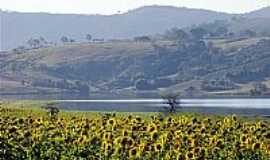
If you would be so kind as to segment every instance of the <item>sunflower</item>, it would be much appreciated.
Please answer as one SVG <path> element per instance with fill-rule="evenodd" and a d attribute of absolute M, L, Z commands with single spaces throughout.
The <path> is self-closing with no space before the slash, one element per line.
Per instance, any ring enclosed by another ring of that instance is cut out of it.
<path fill-rule="evenodd" d="M 224 125 L 225 124 L 229 124 L 231 121 L 231 119 L 227 117 L 226 116 L 223 120 Z"/>
<path fill-rule="evenodd" d="M 192 124 L 196 124 L 198 121 L 196 117 L 195 117 L 193 118 L 192 118 L 191 122 L 192 120 Z"/>
<path fill-rule="evenodd" d="M 195 147 L 197 148 L 193 148 L 193 153 L 199 154 L 201 152 L 201 148 L 199 147 Z"/>
<path fill-rule="evenodd" d="M 240 142 L 244 145 L 246 145 L 252 140 L 248 137 L 250 136 L 244 135 L 243 134 L 240 138 Z"/>
<path fill-rule="evenodd" d="M 161 152 L 163 149 L 163 145 L 160 143 L 156 143 L 154 146 L 155 151 L 157 152 Z"/>
<path fill-rule="evenodd" d="M 17 126 L 13 126 L 9 128 L 8 131 L 8 132 L 12 134 L 13 133 L 17 131 L 18 130 Z"/>
<path fill-rule="evenodd" d="M 151 139 L 152 140 L 156 140 L 158 137 L 159 136 L 157 131 L 152 132 L 150 133 Z"/>
<path fill-rule="evenodd" d="M 190 137 L 189 139 L 188 137 L 187 143 L 190 147 L 194 147 L 196 143 L 196 139 L 194 139 Z"/>
<path fill-rule="evenodd" d="M 194 152 L 187 152 L 185 156 L 186 159 L 189 160 L 195 159 L 195 155 Z"/>
<path fill-rule="evenodd" d="M 107 123 L 108 125 L 113 126 L 116 124 L 116 120 L 113 118 L 112 118 L 108 120 Z"/>
<path fill-rule="evenodd" d="M 129 138 L 128 143 L 127 143 L 129 147 L 132 147 L 135 143 L 133 139 L 131 138 Z"/>
<path fill-rule="evenodd" d="M 36 121 L 42 123 L 43 122 L 42 118 L 37 118 Z"/>
<path fill-rule="evenodd" d="M 124 136 L 129 136 L 130 134 L 130 132 L 128 130 L 124 129 L 123 128 L 121 135 Z"/>
<path fill-rule="evenodd" d="M 206 132 L 206 128 L 204 127 L 203 126 L 200 130 L 200 133 L 203 134 Z"/>
<path fill-rule="evenodd" d="M 105 147 L 105 151 L 111 151 L 112 149 L 112 144 L 108 143 L 106 143 Z"/>
<path fill-rule="evenodd" d="M 156 131 L 157 129 L 157 128 L 156 124 L 152 123 L 149 125 L 148 124 L 147 131 L 151 133 Z"/>
<path fill-rule="evenodd" d="M 138 127 L 134 125 L 131 126 L 131 131 L 133 131 L 133 132 L 138 130 L 139 127 Z"/>
<path fill-rule="evenodd" d="M 264 137 L 269 140 L 270 140 L 270 132 L 268 132 L 264 134 Z"/>
<path fill-rule="evenodd" d="M 144 151 L 149 152 L 153 149 L 152 148 L 151 143 L 147 142 L 149 143 L 146 143 L 144 147 Z"/>
<path fill-rule="evenodd" d="M 234 113 L 231 117 L 231 118 L 233 121 L 237 121 L 237 117 Z"/>
<path fill-rule="evenodd" d="M 129 151 L 129 157 L 132 159 L 138 158 L 140 156 L 140 152 L 139 152 L 138 148 L 134 147 L 135 148 L 131 148 Z"/>
<path fill-rule="evenodd" d="M 173 149 L 178 152 L 180 150 L 181 146 L 180 142 L 176 142 L 173 146 Z"/>
<path fill-rule="evenodd" d="M 209 140 L 210 144 L 215 144 L 217 141 L 217 137 L 216 136 L 212 136 Z"/>
<path fill-rule="evenodd" d="M 252 146 L 252 150 L 257 150 L 261 149 L 261 144 L 257 142 L 258 143 L 253 143 Z"/>
<path fill-rule="evenodd" d="M 183 139 L 184 142 L 188 140 L 189 138 L 186 134 L 185 136 L 184 134 Z"/>
<path fill-rule="evenodd" d="M 130 115 L 128 116 L 128 120 L 130 120 L 134 117 L 131 115 Z"/>
<path fill-rule="evenodd" d="M 103 139 L 106 140 L 112 140 L 113 135 L 112 134 L 111 132 L 107 132 L 103 134 Z"/>
<path fill-rule="evenodd" d="M 134 140 L 130 137 L 128 137 L 124 136 L 126 137 L 121 137 L 121 138 L 120 142 L 121 146 L 126 147 L 131 147 L 135 144 Z"/>
<path fill-rule="evenodd" d="M 250 126 L 249 129 L 251 132 L 255 131 L 256 130 L 256 126 Z"/>
<path fill-rule="evenodd" d="M 28 131 L 25 131 L 23 136 L 26 137 L 30 137 L 31 135 L 32 134 Z"/>
<path fill-rule="evenodd" d="M 129 137 L 124 136 L 126 137 L 122 137 L 121 136 L 120 141 L 121 146 L 126 146 L 128 143 Z"/>
<path fill-rule="evenodd" d="M 224 143 L 223 139 L 220 139 L 216 141 L 216 146 L 220 148 L 221 149 L 225 148 L 224 147 Z"/>
<path fill-rule="evenodd" d="M 20 118 L 19 117 L 18 122 L 21 126 L 24 122 L 24 119 Z M 1 123 L 1 119 L 0 121 Z"/>

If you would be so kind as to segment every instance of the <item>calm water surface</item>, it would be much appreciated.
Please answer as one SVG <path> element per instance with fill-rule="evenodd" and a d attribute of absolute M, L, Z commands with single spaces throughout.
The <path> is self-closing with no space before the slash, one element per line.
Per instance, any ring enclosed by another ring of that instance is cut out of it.
<path fill-rule="evenodd" d="M 109 95 L 90 95 L 92 96 L 84 95 L 64 94 L 58 95 L 10 95 L 6 96 L 0 95 L 0 99 L 21 99 L 44 100 L 56 100 L 58 107 L 62 109 L 69 110 L 94 111 L 109 111 L 132 112 L 156 112 L 163 111 L 166 106 L 166 101 L 156 97 L 158 96 L 150 95 L 127 96 L 121 96 L 113 94 Z M 217 99 L 203 98 L 201 99 L 179 99 L 180 105 L 179 110 L 186 112 L 194 112 L 210 114 L 230 114 L 255 115 L 270 115 L 270 98 L 235 98 Z"/>

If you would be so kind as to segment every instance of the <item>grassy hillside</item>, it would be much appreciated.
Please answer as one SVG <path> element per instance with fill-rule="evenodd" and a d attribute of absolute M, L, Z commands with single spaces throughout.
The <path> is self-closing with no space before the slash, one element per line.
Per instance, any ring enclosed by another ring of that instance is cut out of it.
<path fill-rule="evenodd" d="M 229 94 L 247 94 L 252 87 L 254 82 L 267 82 L 270 76 L 267 71 L 269 66 L 270 59 L 269 42 L 267 37 L 255 37 L 257 38 L 233 39 L 222 39 L 206 40 L 201 45 L 201 42 L 188 42 L 186 48 L 179 48 L 178 44 L 174 41 L 167 40 L 152 42 L 140 42 L 128 41 L 118 42 L 88 43 L 72 44 L 60 46 L 29 50 L 24 53 L 2 53 L 0 57 L 0 67 L 1 93 L 64 92 L 73 92 L 94 93 L 92 92 L 111 91 L 115 92 L 122 91 L 134 92 L 147 91 L 155 92 L 166 91 L 180 92 L 187 94 L 203 95 L 220 93 Z M 210 42 L 214 43 L 210 48 L 206 44 Z"/>
<path fill-rule="evenodd" d="M 85 75 L 80 71 L 66 72 L 67 79 L 74 80 L 80 80 L 86 76 L 91 76 L 94 71 L 96 75 L 92 77 L 103 76 L 102 69 L 108 73 L 112 70 L 111 65 L 115 68 L 119 60 L 124 59 L 133 58 L 139 56 L 144 56 L 148 54 L 153 54 L 153 48 L 150 43 L 122 42 L 112 42 L 110 43 L 90 43 L 66 45 L 55 47 L 36 49 L 30 50 L 22 54 L 16 54 L 10 53 L 6 54 L 2 54 L 0 59 L 1 63 L 1 71 L 0 75 L 1 81 L 1 92 L 16 90 L 27 91 L 24 89 L 30 89 L 30 91 L 43 88 L 39 86 L 32 88 L 32 84 L 33 80 L 47 80 L 60 81 L 64 78 L 61 72 L 58 73 L 58 70 L 63 70 L 73 66 L 84 67 L 81 69 L 85 69 Z M 166 44 L 170 42 L 161 42 L 161 44 Z M 20 82 L 25 81 L 25 86 Z M 44 90 L 49 87 L 43 87 Z"/>

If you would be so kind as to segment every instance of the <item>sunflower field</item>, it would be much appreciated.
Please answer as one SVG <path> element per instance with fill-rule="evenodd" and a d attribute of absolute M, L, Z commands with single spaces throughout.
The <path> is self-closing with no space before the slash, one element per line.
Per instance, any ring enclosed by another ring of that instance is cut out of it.
<path fill-rule="evenodd" d="M 119 115 L 115 113 L 79 116 L 75 113 L 61 114 L 56 117 L 50 117 L 45 114 L 39 114 L 21 109 L 0 108 L 0 160 L 12 160 L 31 159 L 35 160 L 52 159 L 77 160 L 81 159 L 98 160 L 117 159 L 121 160 L 128 159 L 179 160 L 193 160 L 197 159 L 208 160 L 221 160 L 225 159 L 234 160 L 268 160 L 270 156 L 270 125 L 269 120 L 261 119 L 255 119 L 239 118 L 234 115 L 224 117 L 220 116 L 212 116 L 188 114 L 179 114 L 168 116 L 164 116 L 157 114 L 152 116 L 131 114 Z"/>

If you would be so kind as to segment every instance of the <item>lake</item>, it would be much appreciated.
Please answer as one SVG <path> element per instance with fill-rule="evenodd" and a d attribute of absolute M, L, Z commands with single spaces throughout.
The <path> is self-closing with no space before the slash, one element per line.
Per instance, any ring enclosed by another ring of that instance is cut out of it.
<path fill-rule="evenodd" d="M 166 100 L 161 99 L 154 95 L 147 95 L 127 96 L 113 94 L 103 95 L 105 94 L 100 95 L 96 94 L 91 96 L 87 95 L 61 94 L 57 94 L 53 95 L 0 95 L 0 99 L 11 99 L 44 100 L 56 100 L 57 105 L 60 109 L 69 110 L 92 111 L 108 111 L 131 112 L 161 112 L 165 110 L 166 106 Z M 178 110 L 185 112 L 192 112 L 210 114 L 236 114 L 260 116 L 266 116 L 270 115 L 270 99 L 266 98 L 190 98 L 178 99 L 180 105 Z"/>

